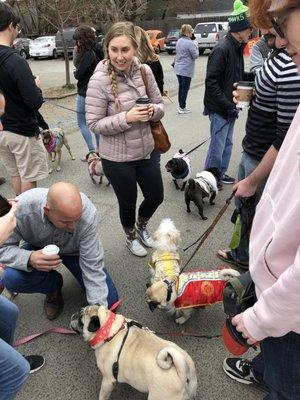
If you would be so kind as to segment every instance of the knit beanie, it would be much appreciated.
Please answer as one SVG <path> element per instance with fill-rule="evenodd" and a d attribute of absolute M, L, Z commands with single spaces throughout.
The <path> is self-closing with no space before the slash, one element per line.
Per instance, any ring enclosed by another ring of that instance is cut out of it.
<path fill-rule="evenodd" d="M 242 31 L 251 27 L 250 21 L 248 20 L 247 15 L 248 7 L 243 4 L 242 0 L 235 0 L 233 6 L 234 10 L 233 11 L 230 15 L 228 19 L 229 24 L 228 25 L 228 31 L 231 32 L 238 32 Z"/>

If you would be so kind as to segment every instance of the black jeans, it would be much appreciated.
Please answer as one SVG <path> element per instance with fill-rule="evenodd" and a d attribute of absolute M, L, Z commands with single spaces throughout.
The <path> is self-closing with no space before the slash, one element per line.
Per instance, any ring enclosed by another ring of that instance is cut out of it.
<path fill-rule="evenodd" d="M 190 77 L 180 76 L 182 75 L 177 75 L 177 77 L 179 84 L 178 98 L 179 106 L 182 110 L 183 109 L 186 107 L 186 101 L 188 93 L 190 87 L 191 79 Z"/>
<path fill-rule="evenodd" d="M 149 219 L 154 213 L 158 207 L 163 201 L 163 185 L 160 167 L 160 155 L 155 151 L 153 151 L 150 158 L 131 162 L 116 162 L 105 159 L 102 159 L 103 170 L 105 174 L 112 186 L 118 199 L 119 207 L 120 219 L 123 227 L 128 228 L 135 226 L 136 215 L 137 183 L 141 189 L 144 199 L 139 208 L 138 215 L 145 219 Z"/>

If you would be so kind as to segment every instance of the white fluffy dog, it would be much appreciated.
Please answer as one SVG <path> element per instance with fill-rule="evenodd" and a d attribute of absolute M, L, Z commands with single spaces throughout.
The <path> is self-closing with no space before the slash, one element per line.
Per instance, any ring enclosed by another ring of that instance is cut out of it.
<path fill-rule="evenodd" d="M 178 249 L 181 239 L 180 233 L 176 228 L 172 220 L 168 218 L 162 221 L 153 236 L 154 242 L 154 252 L 152 253 L 151 260 L 149 263 L 150 275 L 150 283 L 147 288 L 155 288 L 161 282 L 167 281 L 170 282 L 175 282 L 179 274 L 180 268 L 180 257 Z M 153 311 L 155 307 L 154 303 L 149 302 L 149 308 Z M 163 303 L 157 306 L 163 308 L 167 305 Z"/>

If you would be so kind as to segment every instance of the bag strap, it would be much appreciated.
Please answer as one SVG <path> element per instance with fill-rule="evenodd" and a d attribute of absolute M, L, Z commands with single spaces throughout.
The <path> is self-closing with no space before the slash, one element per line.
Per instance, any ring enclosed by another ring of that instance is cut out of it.
<path fill-rule="evenodd" d="M 150 99 L 148 88 L 147 77 L 146 70 L 144 65 L 141 65 L 140 70 L 141 74 L 144 84 L 146 91 L 147 97 L 149 97 Z"/>

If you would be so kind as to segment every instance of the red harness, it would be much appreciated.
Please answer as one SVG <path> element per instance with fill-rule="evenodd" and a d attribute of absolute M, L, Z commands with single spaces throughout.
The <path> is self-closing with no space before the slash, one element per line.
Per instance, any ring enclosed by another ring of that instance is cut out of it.
<path fill-rule="evenodd" d="M 218 271 L 204 271 L 199 270 L 182 273 L 178 278 L 176 290 L 178 296 L 175 302 L 175 308 L 188 308 L 205 306 L 222 301 L 223 296 L 223 292 L 226 282 L 220 275 Z"/>
<path fill-rule="evenodd" d="M 109 310 L 109 317 L 105 324 L 98 330 L 93 338 L 88 341 L 88 344 L 92 347 L 93 347 L 100 344 L 100 345 L 111 340 L 122 330 L 126 328 L 126 321 L 124 317 L 121 326 L 118 331 L 111 336 L 110 337 L 110 332 L 112 325 L 114 322 L 116 318 L 116 314 Z"/>

